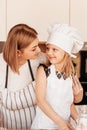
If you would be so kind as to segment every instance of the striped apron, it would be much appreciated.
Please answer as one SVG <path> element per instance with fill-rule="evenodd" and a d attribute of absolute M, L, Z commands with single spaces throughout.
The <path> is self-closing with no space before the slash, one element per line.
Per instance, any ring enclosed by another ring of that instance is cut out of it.
<path fill-rule="evenodd" d="M 32 79 L 32 82 L 30 83 L 24 88 L 23 89 L 16 92 L 10 91 L 7 89 L 8 72 L 8 67 L 7 65 L 6 75 L 6 79 L 5 88 L 3 92 L 2 93 L 2 109 L 1 107 L 3 114 L 3 127 L 7 128 L 22 129 L 29 129 L 32 123 L 34 117 L 36 113 L 36 104 L 35 89 L 34 91 L 35 87 L 35 83 L 31 67 L 30 62 L 29 60 L 28 63 Z"/>

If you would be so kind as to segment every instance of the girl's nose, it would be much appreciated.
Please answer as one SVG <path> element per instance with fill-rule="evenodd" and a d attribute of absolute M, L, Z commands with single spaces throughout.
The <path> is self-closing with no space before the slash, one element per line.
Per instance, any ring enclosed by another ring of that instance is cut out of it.
<path fill-rule="evenodd" d="M 52 52 L 53 51 L 49 50 L 45 52 L 49 55 L 53 54 L 52 53 Z"/>

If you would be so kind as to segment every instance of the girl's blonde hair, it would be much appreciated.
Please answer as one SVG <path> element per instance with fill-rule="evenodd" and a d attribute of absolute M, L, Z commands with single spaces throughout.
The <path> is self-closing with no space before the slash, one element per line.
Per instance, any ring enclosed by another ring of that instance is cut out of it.
<path fill-rule="evenodd" d="M 3 48 L 3 57 L 4 59 L 13 71 L 18 73 L 19 72 L 18 68 L 19 70 L 18 59 L 17 54 L 17 50 L 21 50 L 25 48 L 31 44 L 37 37 L 37 33 L 38 34 L 35 29 L 32 28 L 25 24 L 18 24 L 13 27 L 11 29 L 8 34 L 8 36 Z"/>
<path fill-rule="evenodd" d="M 68 77 L 73 74 L 75 73 L 74 64 L 73 66 L 72 60 L 69 54 L 67 53 L 66 52 L 63 60 L 63 64 L 61 70 L 62 71 L 66 73 L 66 77 Z"/>

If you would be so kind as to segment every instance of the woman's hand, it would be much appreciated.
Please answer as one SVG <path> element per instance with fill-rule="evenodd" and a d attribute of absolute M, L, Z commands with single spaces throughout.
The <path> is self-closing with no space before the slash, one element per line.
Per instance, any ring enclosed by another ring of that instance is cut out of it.
<path fill-rule="evenodd" d="M 83 89 L 81 84 L 77 76 L 76 75 L 72 75 L 73 83 L 73 88 L 72 86 L 73 90 L 74 98 L 74 103 L 78 103 L 82 100 L 83 96 Z"/>

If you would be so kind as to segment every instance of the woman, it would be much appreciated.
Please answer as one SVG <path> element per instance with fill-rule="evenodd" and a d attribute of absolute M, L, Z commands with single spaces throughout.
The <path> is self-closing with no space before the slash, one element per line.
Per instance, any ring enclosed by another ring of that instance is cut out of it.
<path fill-rule="evenodd" d="M 44 61 L 44 64 L 46 60 L 43 53 L 41 53 L 41 51 L 38 45 L 39 41 L 38 39 L 38 35 L 35 29 L 32 28 L 27 25 L 23 24 L 19 24 L 11 28 L 11 30 L 9 31 L 7 39 L 4 45 L 3 52 L 4 53 L 0 54 L 0 89 L 4 89 L 3 94 L 3 106 L 4 122 L 3 126 L 7 128 L 22 128 L 26 129 L 30 128 L 30 126 L 34 117 L 35 113 L 35 109 L 36 103 L 34 92 L 32 86 L 32 80 L 33 82 L 36 74 L 36 72 L 37 66 L 42 62 Z"/>

